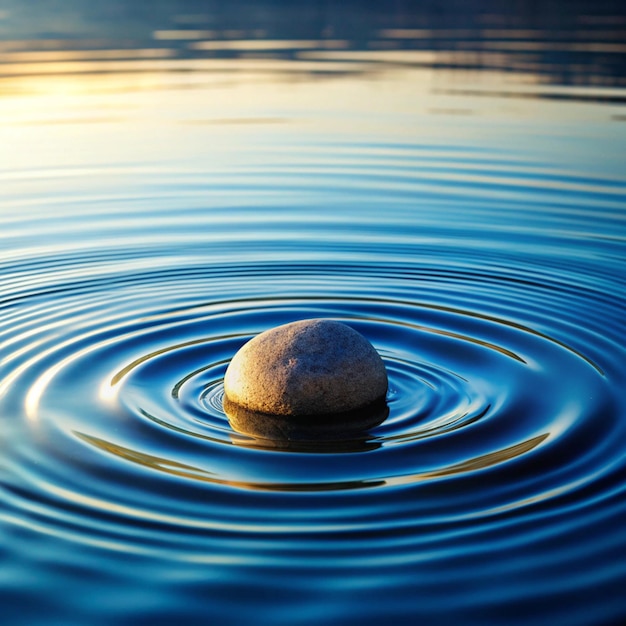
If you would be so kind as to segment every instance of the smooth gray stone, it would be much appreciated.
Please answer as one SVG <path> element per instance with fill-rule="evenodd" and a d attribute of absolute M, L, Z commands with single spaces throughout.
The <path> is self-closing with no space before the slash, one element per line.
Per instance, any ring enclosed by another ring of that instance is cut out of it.
<path fill-rule="evenodd" d="M 234 356 L 226 372 L 224 381 L 225 406 L 244 409 L 238 415 L 255 414 L 256 418 L 248 420 L 257 432 L 263 415 L 306 417 L 306 424 L 312 423 L 310 417 L 337 414 L 339 421 L 344 413 L 347 419 L 361 411 L 384 403 L 388 384 L 386 371 L 382 360 L 372 345 L 359 333 L 343 323 L 324 319 L 315 319 L 295 322 L 265 331 L 248 342 Z M 238 429 L 246 430 L 246 418 L 239 418 Z M 319 420 L 324 423 L 323 429 L 328 427 L 328 420 Z"/>

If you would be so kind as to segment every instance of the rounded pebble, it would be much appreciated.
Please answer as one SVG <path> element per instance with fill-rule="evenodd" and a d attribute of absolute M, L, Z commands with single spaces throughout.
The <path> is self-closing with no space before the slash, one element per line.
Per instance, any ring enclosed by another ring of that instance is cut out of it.
<path fill-rule="evenodd" d="M 248 342 L 234 356 L 226 372 L 224 381 L 225 407 L 229 416 L 235 413 L 238 430 L 258 432 L 266 430 L 269 424 L 279 425 L 269 429 L 272 433 L 283 428 L 290 431 L 281 420 L 270 419 L 264 428 L 262 415 L 307 418 L 300 422 L 309 426 L 308 430 L 315 430 L 315 416 L 337 415 L 337 420 L 319 419 L 321 429 L 329 430 L 329 426 L 340 429 L 344 420 L 348 424 L 355 424 L 355 413 L 360 415 L 356 422 L 372 422 L 365 417 L 367 409 L 384 404 L 388 384 L 386 371 L 382 359 L 367 339 L 346 324 L 326 319 L 315 319 L 294 322 L 265 331 Z"/>

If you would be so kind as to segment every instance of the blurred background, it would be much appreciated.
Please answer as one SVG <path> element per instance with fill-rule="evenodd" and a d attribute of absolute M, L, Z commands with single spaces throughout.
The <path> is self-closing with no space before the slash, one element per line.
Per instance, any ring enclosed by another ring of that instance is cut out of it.
<path fill-rule="evenodd" d="M 626 26 L 622 3 L 612 0 L 538 1 L 524 0 L 504 4 L 487 0 L 433 2 L 410 0 L 396 0 L 384 3 L 365 0 L 222 2 L 207 0 L 160 0 L 148 3 L 113 0 L 102 4 L 80 0 L 4 0 L 0 3 L 1 73 L 2 77 L 116 71 L 145 71 L 165 69 L 183 71 L 228 69 L 220 60 L 249 59 L 248 67 L 269 68 L 255 60 L 300 61 L 293 71 L 324 72 L 323 61 L 344 62 L 343 71 L 364 71 L 363 63 L 388 62 L 435 68 L 457 69 L 472 73 L 482 70 L 494 70 L 526 76 L 526 81 L 543 85 L 623 87 Z"/>

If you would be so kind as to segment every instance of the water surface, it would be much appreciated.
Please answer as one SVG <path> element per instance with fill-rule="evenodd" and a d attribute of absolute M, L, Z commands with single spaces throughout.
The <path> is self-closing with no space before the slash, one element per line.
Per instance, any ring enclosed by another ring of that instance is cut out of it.
<path fill-rule="evenodd" d="M 0 602 L 3 624 L 248 624 L 376 624 L 391 619 L 400 624 L 620 624 L 626 617 L 626 374 L 625 328 L 626 224 L 624 13 L 617 3 L 578 3 L 575 11 L 520 8 L 519 14 L 485 3 L 434 11 L 407 1 L 382 14 L 373 4 L 263 3 L 256 13 L 191 2 L 163 2 L 148 14 L 122 1 L 99 7 L 67 1 L 62 11 L 26 13 L 16 1 L 0 6 L 0 497 Z M 222 411 L 224 371 L 242 343 L 269 327 L 313 316 L 342 320 L 369 338 L 385 360 L 390 380 L 387 420 L 350 441 L 296 447 L 237 434 Z"/>

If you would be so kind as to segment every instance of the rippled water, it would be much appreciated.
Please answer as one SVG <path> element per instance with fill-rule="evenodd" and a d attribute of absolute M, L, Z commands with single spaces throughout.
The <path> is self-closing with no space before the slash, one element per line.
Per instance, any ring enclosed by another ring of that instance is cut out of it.
<path fill-rule="evenodd" d="M 536 60 L 546 72 L 502 72 L 486 67 L 440 67 L 440 58 L 393 57 L 349 40 L 333 52 L 292 42 L 262 58 L 231 54 L 233 49 L 264 51 L 271 35 L 227 37 L 200 59 L 177 52 L 170 65 L 125 59 L 111 68 L 91 50 L 88 65 L 60 66 L 77 43 L 43 44 L 19 33 L 20 41 L 7 40 L 0 75 L 0 277 L 0 602 L 3 624 L 168 624 L 173 623 L 372 624 L 391 619 L 400 624 L 620 624 L 626 617 L 626 327 L 626 194 L 623 51 L 588 48 L 557 62 L 590 82 L 578 87 L 551 75 L 550 59 Z M 222 411 L 223 377 L 229 361 L 244 341 L 273 326 L 313 316 L 341 320 L 366 335 L 383 357 L 389 374 L 388 419 L 351 440 L 298 446 L 237 434 Z M 189 18 L 153 26 L 157 42 L 174 38 L 172 28 L 209 28 Z M 382 24 L 381 41 L 420 40 Z M 574 60 L 598 71 L 576 73 Z M 625 26 L 613 15 L 613 32 Z"/>

